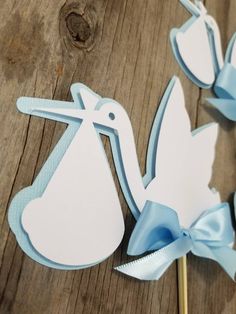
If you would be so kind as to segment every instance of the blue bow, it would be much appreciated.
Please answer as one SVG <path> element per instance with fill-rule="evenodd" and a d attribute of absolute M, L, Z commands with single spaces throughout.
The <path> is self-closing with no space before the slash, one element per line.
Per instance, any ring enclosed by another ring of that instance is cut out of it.
<path fill-rule="evenodd" d="M 236 68 L 231 64 L 227 62 L 226 62 L 220 72 L 218 76 L 214 86 L 214 90 L 216 94 L 219 98 L 226 99 L 236 99 L 236 91 L 235 87 L 236 83 Z"/>
<path fill-rule="evenodd" d="M 136 278 L 144 280 L 158 280 L 174 260 L 186 255 L 190 251 L 195 255 L 211 259 L 219 263 L 234 281 L 236 269 L 236 252 L 229 246 L 233 244 L 234 238 L 234 234 L 231 222 L 230 209 L 228 203 L 222 203 L 215 207 L 206 211 L 193 223 L 189 229 L 182 229 L 180 226 L 177 213 L 172 209 L 157 203 L 151 202 L 147 202 L 137 222 L 130 239 L 127 253 L 130 255 L 139 255 L 149 251 L 154 251 L 153 253 L 132 262 L 116 267 L 116 270 Z"/>
<path fill-rule="evenodd" d="M 236 121 L 236 69 L 233 65 L 228 62 L 226 62 L 220 72 L 215 83 L 214 87 L 214 91 L 219 98 L 211 98 L 207 99 L 209 103 L 210 103 L 225 116 L 229 119 L 233 121 Z"/>

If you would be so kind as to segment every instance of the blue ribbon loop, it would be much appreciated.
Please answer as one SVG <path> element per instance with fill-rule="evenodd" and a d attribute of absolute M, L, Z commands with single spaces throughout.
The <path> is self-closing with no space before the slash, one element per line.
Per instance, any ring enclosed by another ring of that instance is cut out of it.
<path fill-rule="evenodd" d="M 214 90 L 217 96 L 222 99 L 236 99 L 236 68 L 231 64 L 227 62 L 226 62 L 223 67 L 218 76 L 214 86 Z"/>
<path fill-rule="evenodd" d="M 227 62 L 226 62 L 217 77 L 214 87 L 214 90 L 215 94 L 220 98 L 209 98 L 207 99 L 209 103 L 223 114 L 224 116 L 233 121 L 236 121 L 236 69 L 231 63 Z"/>
<path fill-rule="evenodd" d="M 207 210 L 193 223 L 189 229 L 184 229 L 180 227 L 177 213 L 172 209 L 160 204 L 148 201 L 145 206 L 137 222 L 130 239 L 127 253 L 130 255 L 139 255 L 149 251 L 154 251 L 153 253 L 132 262 L 116 267 L 116 270 L 136 278 L 144 280 L 158 280 L 171 264 L 175 260 L 185 255 L 190 251 L 195 255 L 213 260 L 219 263 L 233 280 L 236 272 L 236 252 L 230 247 L 233 243 L 234 239 L 234 233 L 231 222 L 230 209 L 228 203 L 222 203 L 215 207 Z"/>

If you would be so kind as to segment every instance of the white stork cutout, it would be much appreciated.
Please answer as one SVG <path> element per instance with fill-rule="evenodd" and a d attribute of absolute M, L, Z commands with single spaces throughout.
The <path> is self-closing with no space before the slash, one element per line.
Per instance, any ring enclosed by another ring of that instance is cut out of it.
<path fill-rule="evenodd" d="M 72 107 L 70 103 L 36 99 L 23 97 L 19 99 L 17 105 L 20 111 L 31 114 L 58 120 L 62 117 L 72 121 L 81 121 L 80 126 L 58 166 L 48 183 L 43 194 L 27 204 L 22 215 L 22 225 L 35 249 L 47 259 L 63 265 L 86 265 L 98 263 L 113 253 L 122 239 L 124 227 L 120 205 L 111 172 L 100 140 L 99 133 L 109 136 L 111 143 L 114 161 L 121 186 L 128 204 L 136 219 L 147 200 L 163 204 L 172 208 L 177 212 L 182 226 L 187 228 L 203 211 L 220 203 L 219 194 L 208 186 L 211 178 L 215 152 L 215 145 L 217 137 L 217 124 L 213 123 L 191 132 L 190 121 L 185 108 L 183 91 L 179 79 L 174 77 L 170 82 L 163 98 L 152 128 L 147 155 L 146 176 L 142 177 L 139 166 L 131 122 L 124 108 L 112 99 L 103 99 L 81 84 L 72 85 L 72 94 L 75 104 L 82 99 L 83 108 Z"/>

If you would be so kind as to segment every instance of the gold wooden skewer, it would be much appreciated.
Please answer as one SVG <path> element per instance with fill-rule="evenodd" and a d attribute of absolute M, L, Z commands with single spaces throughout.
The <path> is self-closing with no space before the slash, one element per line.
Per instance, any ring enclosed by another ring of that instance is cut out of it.
<path fill-rule="evenodd" d="M 186 255 L 178 259 L 178 290 L 179 310 L 179 314 L 188 314 L 188 302 L 187 283 L 187 259 Z"/>

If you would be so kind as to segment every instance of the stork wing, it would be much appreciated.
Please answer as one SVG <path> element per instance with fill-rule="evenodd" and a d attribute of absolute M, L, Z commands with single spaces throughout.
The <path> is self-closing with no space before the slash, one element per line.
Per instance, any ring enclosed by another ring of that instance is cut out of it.
<path fill-rule="evenodd" d="M 210 190 L 208 186 L 212 173 L 212 166 L 214 159 L 215 149 L 215 145 L 217 134 L 217 125 L 213 124 L 207 127 L 206 126 L 191 133 L 190 121 L 184 103 L 184 97 L 182 87 L 178 78 L 173 87 L 166 106 L 161 123 L 157 146 L 155 170 L 156 177 L 152 180 L 147 188 L 149 199 L 163 204 L 176 210 L 182 225 L 187 227 L 205 210 L 219 203 L 219 195 Z"/>

